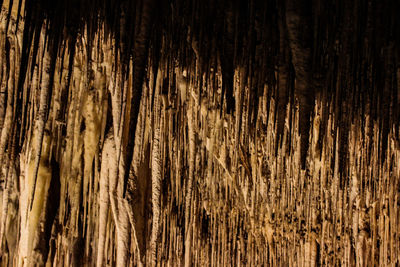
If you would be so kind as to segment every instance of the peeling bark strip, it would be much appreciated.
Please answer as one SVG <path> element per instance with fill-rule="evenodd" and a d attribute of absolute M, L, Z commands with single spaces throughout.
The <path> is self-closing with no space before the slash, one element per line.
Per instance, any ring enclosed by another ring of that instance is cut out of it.
<path fill-rule="evenodd" d="M 136 0 L 84 0 L 78 1 L 2 0 L 0 12 L 0 266 L 362 266 L 400 266 L 400 211 L 399 207 L 400 185 L 400 64 L 400 2 L 386 0 L 288 1 Z"/>

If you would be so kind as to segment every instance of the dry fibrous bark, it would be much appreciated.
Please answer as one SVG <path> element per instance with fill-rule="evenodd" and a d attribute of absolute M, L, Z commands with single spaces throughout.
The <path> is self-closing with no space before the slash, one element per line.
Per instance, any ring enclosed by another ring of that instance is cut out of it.
<path fill-rule="evenodd" d="M 359 266 L 394 266 L 400 264 L 400 183 L 400 88 L 400 21 L 396 18 L 400 7 L 395 1 L 316 1 L 312 0 L 290 1 L 214 1 L 102 0 L 62 1 L 2 0 L 0 15 L 0 266 L 307 266 L 330 265 Z"/>

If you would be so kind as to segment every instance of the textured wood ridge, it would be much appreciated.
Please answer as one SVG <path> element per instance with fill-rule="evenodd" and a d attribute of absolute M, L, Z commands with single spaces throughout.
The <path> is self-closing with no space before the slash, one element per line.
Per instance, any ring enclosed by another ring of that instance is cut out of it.
<path fill-rule="evenodd" d="M 62 1 L 0 0 L 0 266 L 363 266 L 400 266 L 400 35 L 399 4 L 394 1 L 319 1 L 315 0 L 219 1 L 174 1 L 144 0 L 130 1 L 84 0 Z"/>

